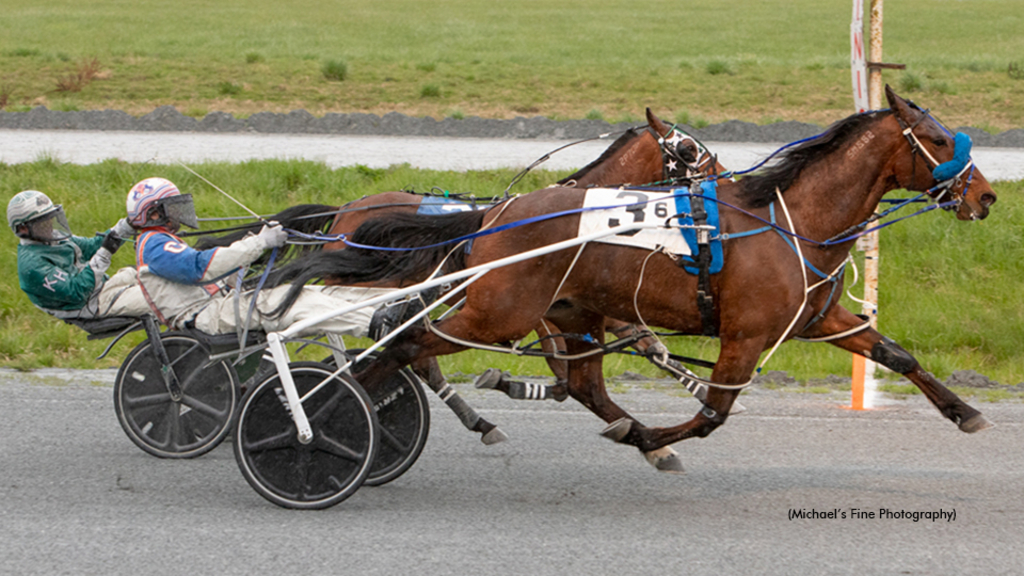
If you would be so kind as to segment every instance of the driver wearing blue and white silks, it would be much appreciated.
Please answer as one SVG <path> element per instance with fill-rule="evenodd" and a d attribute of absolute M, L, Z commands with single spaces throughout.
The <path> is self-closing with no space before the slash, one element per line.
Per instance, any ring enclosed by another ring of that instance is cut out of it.
<path fill-rule="evenodd" d="M 192 327 L 209 334 L 241 332 L 240 325 L 248 317 L 252 292 L 243 292 L 237 302 L 225 279 L 239 269 L 255 261 L 266 250 L 284 245 L 288 235 L 279 224 L 271 223 L 255 235 L 250 235 L 228 246 L 200 251 L 189 246 L 175 234 L 182 225 L 196 228 L 198 224 L 190 195 L 182 195 L 173 183 L 161 178 L 149 178 L 134 185 L 128 195 L 126 205 L 128 222 L 137 230 L 136 251 L 138 279 L 149 305 L 162 323 L 174 328 Z M 277 318 L 260 312 L 275 309 L 290 287 L 284 285 L 260 291 L 247 328 L 270 332 L 283 330 L 295 323 L 391 291 L 387 289 L 334 286 L 306 286 L 294 305 Z M 375 310 L 367 307 L 325 321 L 309 329 L 303 336 L 319 333 L 367 336 Z"/>

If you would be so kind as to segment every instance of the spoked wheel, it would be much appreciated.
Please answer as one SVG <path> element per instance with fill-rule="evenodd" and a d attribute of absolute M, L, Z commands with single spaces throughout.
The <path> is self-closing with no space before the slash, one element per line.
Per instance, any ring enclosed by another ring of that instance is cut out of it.
<path fill-rule="evenodd" d="M 238 399 L 238 382 L 236 373 L 229 362 L 221 361 L 208 365 L 210 352 L 202 343 L 189 336 L 171 334 L 163 336 L 161 340 L 182 390 L 182 398 L 178 401 L 173 399 L 165 384 L 160 363 L 150 341 L 144 341 L 133 349 L 119 369 L 114 386 L 114 403 L 119 422 L 130 439 L 147 453 L 162 458 L 193 458 L 212 450 L 227 436 Z"/>
<path fill-rule="evenodd" d="M 396 479 L 410 469 L 419 457 L 426 443 L 429 434 L 430 416 L 428 399 L 418 376 L 406 367 L 369 393 L 381 430 L 381 441 L 377 456 L 365 484 L 371 486 L 379 486 Z M 353 372 L 357 372 L 375 357 L 372 355 L 354 367 Z M 333 355 L 324 360 L 326 364 L 336 367 Z M 353 358 L 363 350 L 353 349 L 346 352 Z"/>
<path fill-rule="evenodd" d="M 313 432 L 313 440 L 308 444 L 301 444 L 278 374 L 274 372 L 251 386 L 241 401 L 235 431 L 234 453 L 243 476 L 260 495 L 277 505 L 288 508 L 313 509 L 330 507 L 348 498 L 363 484 L 371 469 L 379 440 L 376 418 L 367 393 L 348 376 L 334 377 L 302 403 Z M 288 365 L 300 398 L 326 380 L 334 370 L 324 364 L 312 362 L 298 362 Z"/>

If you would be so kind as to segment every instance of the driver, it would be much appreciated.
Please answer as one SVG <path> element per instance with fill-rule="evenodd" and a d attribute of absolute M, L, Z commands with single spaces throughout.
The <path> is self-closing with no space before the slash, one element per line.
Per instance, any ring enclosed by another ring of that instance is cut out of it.
<path fill-rule="evenodd" d="M 63 319 L 90 319 L 111 316 L 137 316 L 149 311 L 140 290 L 135 285 L 135 274 L 132 268 L 123 268 L 109 278 L 105 273 L 110 265 L 112 256 L 134 231 L 124 218 L 104 234 L 86 238 L 72 235 L 62 205 L 54 205 L 46 194 L 35 190 L 24 190 L 9 200 L 7 211 L 8 225 L 19 239 L 17 254 L 19 286 L 34 305 L 53 316 Z"/>
<path fill-rule="evenodd" d="M 237 299 L 228 282 L 238 270 L 255 261 L 265 250 L 284 246 L 287 234 L 278 223 L 271 222 L 255 235 L 250 235 L 228 246 L 199 251 L 189 246 L 177 235 L 182 225 L 196 229 L 198 225 L 191 194 L 181 194 L 175 184 L 163 178 L 149 178 L 136 183 L 128 193 L 126 205 L 128 223 L 137 231 L 136 250 L 138 280 L 146 301 L 161 322 L 173 328 L 193 327 L 208 334 L 239 332 L 243 329 L 261 329 L 268 332 L 282 330 L 299 321 L 391 291 L 390 289 L 307 285 L 295 304 L 277 318 L 262 312 L 275 309 L 290 287 L 284 285 L 260 291 L 247 326 L 244 320 L 249 314 L 252 291 L 244 292 Z M 381 306 L 377 312 L 367 307 L 327 320 L 312 327 L 300 336 L 326 333 L 378 338 L 383 335 L 377 325 L 394 325 L 395 319 L 388 317 L 402 306 Z"/>

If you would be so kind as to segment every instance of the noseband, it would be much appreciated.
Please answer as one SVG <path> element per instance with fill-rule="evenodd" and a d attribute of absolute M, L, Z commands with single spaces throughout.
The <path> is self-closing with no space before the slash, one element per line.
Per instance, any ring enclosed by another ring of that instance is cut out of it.
<path fill-rule="evenodd" d="M 975 167 L 970 155 L 972 148 L 972 141 L 968 134 L 959 131 L 954 137 L 954 154 L 952 159 L 940 164 L 922 144 L 914 132 L 915 128 L 927 118 L 932 118 L 927 109 L 921 111 L 922 115 L 914 124 L 908 125 L 896 114 L 896 119 L 902 129 L 902 133 L 910 146 L 913 157 L 912 166 L 911 187 L 916 179 L 916 156 L 923 156 L 932 169 L 932 175 L 937 184 L 926 192 L 936 203 L 941 203 L 944 196 L 949 192 L 951 200 L 942 207 L 946 210 L 958 210 L 963 202 L 972 180 Z M 962 176 L 969 171 L 967 180 L 958 193 L 956 189 L 963 183 Z M 947 129 L 936 121 L 947 134 L 951 134 Z"/>

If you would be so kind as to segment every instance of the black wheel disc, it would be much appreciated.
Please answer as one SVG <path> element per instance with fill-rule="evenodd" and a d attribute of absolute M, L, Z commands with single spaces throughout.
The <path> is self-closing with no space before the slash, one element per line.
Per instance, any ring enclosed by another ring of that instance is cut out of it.
<path fill-rule="evenodd" d="M 378 440 L 376 419 L 366 392 L 351 379 L 335 377 L 302 403 L 313 432 L 313 440 L 308 444 L 299 443 L 296 427 L 291 417 L 279 375 L 274 372 L 251 388 L 241 402 L 236 429 L 235 456 L 244 477 L 261 496 L 280 506 L 290 508 L 325 508 L 341 502 L 355 492 L 366 479 L 375 456 Z M 311 362 L 298 362 L 290 364 L 290 371 L 300 398 L 326 380 L 333 370 L 323 364 Z"/>
<path fill-rule="evenodd" d="M 165 384 L 160 364 L 149 341 L 145 341 L 132 350 L 119 370 L 114 387 L 115 410 L 122 427 L 130 439 L 147 453 L 164 458 L 192 458 L 212 450 L 226 437 L 237 403 L 238 384 L 235 372 L 228 362 L 220 361 L 209 365 L 209 350 L 198 341 L 188 336 L 169 334 L 161 338 L 184 395 L 180 401 L 173 400 Z"/>
<path fill-rule="evenodd" d="M 371 486 L 379 486 L 395 480 L 411 468 L 419 457 L 426 443 L 429 434 L 430 416 L 428 398 L 417 375 L 408 368 L 404 368 L 371 392 L 368 390 L 381 430 L 381 440 L 378 453 L 365 484 Z M 375 355 L 371 356 L 355 366 L 353 372 L 361 370 Z M 346 352 L 353 358 L 363 350 L 353 349 Z M 336 367 L 333 356 L 326 358 L 324 363 Z"/>

